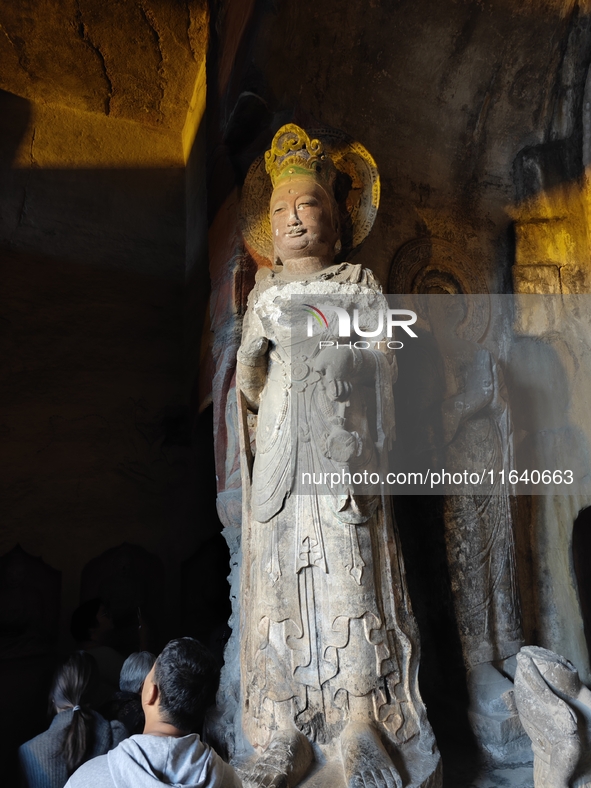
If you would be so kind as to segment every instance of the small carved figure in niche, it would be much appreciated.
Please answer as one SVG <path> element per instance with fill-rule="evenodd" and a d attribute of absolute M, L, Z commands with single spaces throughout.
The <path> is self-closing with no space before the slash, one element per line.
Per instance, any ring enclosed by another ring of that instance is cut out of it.
<path fill-rule="evenodd" d="M 237 381 L 243 464 L 243 513 L 241 601 L 241 725 L 257 756 L 242 773 L 246 786 L 297 786 L 313 762 L 313 746 L 324 747 L 325 757 L 341 760 L 346 786 L 385 788 L 440 785 L 439 757 L 417 686 L 418 636 L 406 588 L 399 543 L 387 498 L 362 495 L 352 485 L 332 490 L 320 487 L 311 494 L 298 493 L 295 483 L 302 469 L 323 472 L 353 468 L 362 454 L 364 462 L 379 464 L 393 435 L 392 362 L 380 349 L 319 349 L 319 337 L 295 341 L 289 317 L 292 295 L 338 296 L 340 305 L 350 309 L 364 299 L 376 311 L 388 307 L 371 272 L 358 265 L 333 262 L 341 247 L 341 228 L 349 221 L 351 239 L 359 244 L 371 227 L 379 193 L 376 168 L 366 149 L 341 137 L 334 146 L 310 137 L 300 128 L 291 124 L 279 130 L 264 159 L 274 187 L 270 201 L 273 268 L 261 268 L 249 299 L 238 356 Z M 334 196 L 340 164 L 357 185 L 357 204 L 343 212 Z M 361 378 L 371 377 L 374 402 L 368 407 Z M 256 418 L 254 443 L 248 430 Z M 257 445 L 252 465 L 250 448 Z"/>
<path fill-rule="evenodd" d="M 507 395 L 500 366 L 491 353 L 481 345 L 460 337 L 458 329 L 466 317 L 466 298 L 459 294 L 435 296 L 429 300 L 429 311 L 434 336 L 440 353 L 444 379 L 440 426 L 445 468 L 476 470 L 494 469 L 493 487 L 481 495 L 451 495 L 444 498 L 446 545 L 455 611 L 468 677 L 472 714 L 513 714 L 510 695 L 512 684 L 494 665 L 500 665 L 511 676 L 514 672 L 514 657 L 524 643 L 517 581 L 512 509 L 507 485 L 502 485 L 498 470 L 511 468 L 512 432 Z M 484 718 L 472 717 L 477 734 L 486 744 L 489 735 Z"/>
<path fill-rule="evenodd" d="M 517 656 L 517 669 L 515 677 L 515 699 L 521 722 L 531 740 L 534 757 L 534 788 L 589 788 L 591 784 L 591 692 L 582 684 L 576 669 L 567 659 L 548 650 L 537 647 L 524 647 Z"/>

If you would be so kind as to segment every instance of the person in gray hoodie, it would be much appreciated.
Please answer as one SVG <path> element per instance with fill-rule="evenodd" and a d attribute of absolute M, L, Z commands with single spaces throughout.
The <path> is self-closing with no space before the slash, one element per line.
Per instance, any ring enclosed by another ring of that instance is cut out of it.
<path fill-rule="evenodd" d="M 205 711 L 213 699 L 217 682 L 217 667 L 211 654 L 197 641 L 191 638 L 181 638 L 168 643 L 145 679 L 141 696 L 145 719 L 144 733 L 133 735 L 107 754 L 86 762 L 69 779 L 65 788 L 157 788 L 161 785 L 173 785 L 177 788 L 241 788 L 242 784 L 232 767 L 224 762 L 212 748 L 202 742 L 198 734 L 190 732 L 202 726 Z"/>

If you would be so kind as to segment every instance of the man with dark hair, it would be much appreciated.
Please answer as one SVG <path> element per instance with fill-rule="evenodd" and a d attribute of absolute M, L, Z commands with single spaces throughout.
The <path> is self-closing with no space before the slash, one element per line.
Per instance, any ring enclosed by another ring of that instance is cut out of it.
<path fill-rule="evenodd" d="M 119 689 L 109 701 L 100 707 L 100 712 L 106 720 L 117 720 L 122 722 L 130 735 L 143 733 L 145 723 L 145 718 L 141 701 L 141 693 L 144 682 L 148 674 L 154 665 L 156 658 L 152 653 L 145 651 L 130 654 L 124 662 L 119 679 Z"/>
<path fill-rule="evenodd" d="M 214 699 L 218 678 L 218 670 L 213 656 L 197 641 L 191 638 L 183 638 L 169 642 L 146 677 L 141 695 L 145 721 L 144 733 L 132 736 L 106 755 L 94 759 L 82 765 L 68 781 L 65 788 L 156 788 L 158 784 L 195 788 L 241 788 L 241 782 L 231 766 L 227 764 L 193 732 L 201 726 L 207 707 Z"/>
<path fill-rule="evenodd" d="M 146 677 L 155 663 L 156 658 L 151 652 L 145 651 L 131 653 L 125 661 L 122 667 L 119 679 L 119 687 L 120 691 L 133 693 L 140 696 L 143 685 Z"/>

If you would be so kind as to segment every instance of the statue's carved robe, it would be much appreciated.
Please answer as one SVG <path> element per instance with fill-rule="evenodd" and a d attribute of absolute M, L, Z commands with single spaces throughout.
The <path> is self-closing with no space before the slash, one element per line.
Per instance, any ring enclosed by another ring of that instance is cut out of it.
<path fill-rule="evenodd" d="M 354 699 L 364 698 L 368 722 L 381 723 L 395 741 L 404 742 L 429 727 L 417 688 L 418 637 L 407 594 L 398 539 L 387 498 L 357 494 L 350 484 L 333 487 L 317 485 L 313 494 L 297 491 L 296 482 L 304 471 L 381 470 L 394 428 L 391 359 L 377 348 L 357 351 L 365 372 L 354 378 L 347 407 L 327 396 L 319 370 L 319 335 L 311 339 L 296 338 L 289 320 L 292 294 L 307 295 L 317 303 L 322 296 L 338 295 L 340 305 L 357 306 L 362 298 L 376 310 L 388 307 L 371 272 L 345 262 L 296 283 L 270 271 L 258 279 L 249 299 L 238 361 L 247 368 L 269 364 L 260 402 L 250 500 L 243 525 L 241 655 L 244 728 L 252 744 L 264 746 L 276 724 L 277 702 L 290 703 L 290 716 L 304 733 L 322 743 L 334 739 L 359 705 Z M 352 434 L 357 443 L 357 454 L 344 463 L 343 452 Z M 363 384 L 369 376 L 373 389 Z"/>

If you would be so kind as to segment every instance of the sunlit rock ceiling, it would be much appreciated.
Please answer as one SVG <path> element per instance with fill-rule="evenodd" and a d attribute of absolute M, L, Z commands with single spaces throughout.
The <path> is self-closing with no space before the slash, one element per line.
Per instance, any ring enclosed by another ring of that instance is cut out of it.
<path fill-rule="evenodd" d="M 112 0 L 103 3 L 92 0 L 39 0 L 32 2 L 5 4 L 0 10 L 0 89 L 29 101 L 26 128 L 12 162 L 17 166 L 61 167 L 166 166 L 185 164 L 205 107 L 205 64 L 209 20 L 206 0 L 167 3 L 162 0 Z"/>
<path fill-rule="evenodd" d="M 26 0 L 18 3 L 5 3 L 0 10 L 0 88 L 38 103 L 63 105 L 70 108 L 182 131 L 205 50 L 207 37 L 207 9 L 203 0 L 183 0 L 171 3 L 164 0 L 110 0 L 104 3 L 93 0 Z"/>

